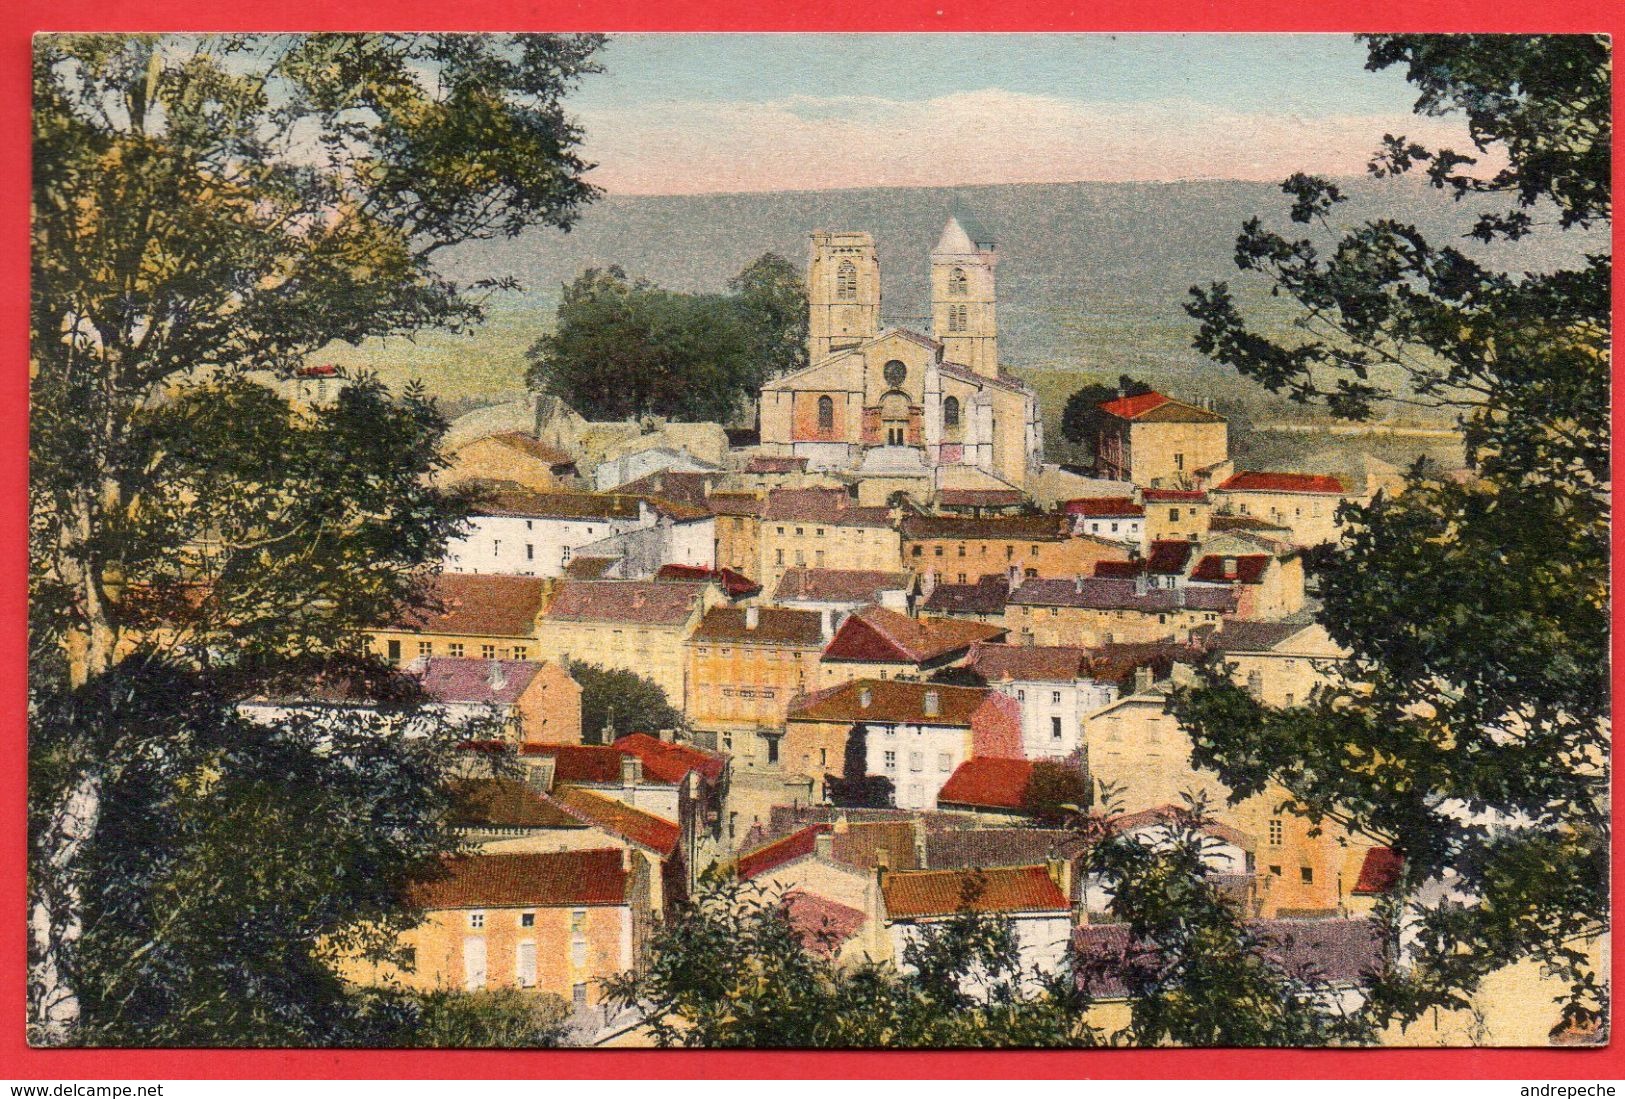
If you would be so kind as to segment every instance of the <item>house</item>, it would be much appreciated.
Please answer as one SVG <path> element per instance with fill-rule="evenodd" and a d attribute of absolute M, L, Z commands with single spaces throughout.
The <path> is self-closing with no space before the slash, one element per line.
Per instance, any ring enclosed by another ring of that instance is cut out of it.
<path fill-rule="evenodd" d="M 683 708 L 687 695 L 687 667 L 685 642 L 705 612 L 722 598 L 717 585 L 709 583 L 605 580 L 590 581 L 560 580 L 550 604 L 538 618 L 535 631 L 539 654 L 550 660 L 578 659 L 605 667 L 632 671 L 658 684 L 673 707 Z"/>
<path fill-rule="evenodd" d="M 1348 496 L 1345 486 L 1338 478 L 1329 475 L 1282 472 L 1242 471 L 1226 479 L 1212 491 L 1218 510 L 1265 519 L 1271 523 L 1289 527 L 1295 544 L 1306 547 L 1336 541 L 1341 537 L 1337 517 L 1338 508 Z"/>
<path fill-rule="evenodd" d="M 715 517 L 714 529 L 715 545 L 713 557 L 717 566 L 729 568 L 749 575 L 760 565 L 760 525 L 766 499 L 753 493 L 712 491 L 706 498 L 705 503 Z"/>
<path fill-rule="evenodd" d="M 864 570 L 791 568 L 786 571 L 774 594 L 775 604 L 793 608 L 833 612 L 840 619 L 864 606 L 877 605 L 898 612 L 909 611 L 911 583 L 907 573 L 892 570 Z"/>
<path fill-rule="evenodd" d="M 1148 578 L 1080 577 L 1072 580 L 1028 580 L 1010 594 L 1004 622 L 1011 635 L 1025 644 L 1096 647 L 1117 642 L 1146 642 L 1169 639 L 1185 642 L 1205 629 L 1217 628 L 1223 618 L 1235 612 L 1236 596 L 1229 588 L 1195 586 L 1171 590 L 1149 586 Z"/>
<path fill-rule="evenodd" d="M 448 465 L 437 477 L 449 485 L 479 482 L 508 484 L 530 492 L 549 493 L 568 491 L 577 484 L 577 470 L 572 456 L 562 449 L 549 445 L 523 431 L 504 431 L 466 441 L 452 448 L 447 456 Z"/>
<path fill-rule="evenodd" d="M 899 521 L 903 565 L 926 586 L 947 582 L 963 584 L 987 574 L 1003 573 L 1013 586 L 1028 577 L 1063 577 L 1092 573 L 1098 560 L 1129 560 L 1132 552 L 1121 541 L 1075 531 L 1072 519 L 1062 513 L 973 518 L 910 513 Z"/>
<path fill-rule="evenodd" d="M 580 1010 L 602 1000 L 601 981 L 637 965 L 649 920 L 647 867 L 626 849 L 599 850 L 473 855 L 446 859 L 441 876 L 411 889 L 410 902 L 424 913 L 421 923 L 399 936 L 398 963 L 349 962 L 341 968 L 346 977 L 363 984 L 389 984 L 420 991 L 439 990 L 531 989 L 556 995 Z"/>
<path fill-rule="evenodd" d="M 890 507 L 859 506 L 844 489 L 834 488 L 804 488 L 770 490 L 763 507 L 758 536 L 758 562 L 754 575 L 768 588 L 775 588 L 791 568 L 895 572 L 900 558 L 900 539 Z"/>
<path fill-rule="evenodd" d="M 1152 392 L 1102 403 L 1096 450 L 1097 474 L 1104 478 L 1129 481 L 1143 488 L 1193 488 L 1197 472 L 1228 461 L 1227 419 L 1207 409 Z"/>
<path fill-rule="evenodd" d="M 660 470 L 617 486 L 615 493 L 643 496 L 706 509 L 709 493 L 725 475 L 720 472 L 696 472 L 677 470 Z"/>
<path fill-rule="evenodd" d="M 1146 506 L 1130 497 L 1085 497 L 1068 501 L 1061 507 L 1065 514 L 1072 517 L 1074 533 L 1125 543 L 1137 548 L 1145 542 Z"/>
<path fill-rule="evenodd" d="M 714 474 L 722 472 L 721 467 L 696 457 L 683 448 L 664 445 L 653 445 L 642 449 L 627 451 L 599 463 L 593 471 L 594 486 L 598 492 L 611 491 L 654 474 L 667 473 Z"/>
<path fill-rule="evenodd" d="M 902 965 L 907 949 L 928 925 L 948 921 L 965 912 L 998 916 L 1012 928 L 1022 971 L 1050 976 L 1063 971 L 1072 942 L 1073 925 L 1068 863 L 1058 859 L 1045 864 L 1015 867 L 879 872 L 883 916 L 895 959 Z M 975 987 L 975 976 L 966 979 Z"/>
<path fill-rule="evenodd" d="M 284 379 L 279 386 L 282 396 L 293 408 L 306 410 L 331 407 L 350 381 L 345 371 L 335 364 L 309 364 L 295 369 L 291 376 Z"/>
<path fill-rule="evenodd" d="M 737 603 L 752 599 L 761 594 L 761 586 L 746 576 L 730 568 L 724 567 L 713 568 L 702 566 L 675 564 L 666 564 L 659 567 L 654 574 L 654 580 L 694 583 L 713 582 L 729 600 Z"/>
<path fill-rule="evenodd" d="M 608 534 L 600 540 L 582 545 L 577 550 L 580 554 L 613 557 L 616 563 L 602 575 L 621 579 L 638 580 L 652 578 L 661 568 L 674 567 L 710 570 L 714 568 L 715 537 L 715 516 L 705 507 L 655 497 L 647 499 L 655 514 L 654 523 Z"/>
<path fill-rule="evenodd" d="M 723 812 L 731 782 L 731 769 L 728 756 L 688 743 L 677 743 L 664 734 L 658 737 L 642 733 L 634 733 L 617 738 L 613 747 L 639 761 L 642 774 L 652 780 L 672 783 L 679 792 L 677 820 L 690 851 L 701 837 L 719 839 Z"/>
<path fill-rule="evenodd" d="M 417 658 L 407 667 L 419 678 L 424 690 L 444 711 L 474 719 L 490 714 L 502 720 L 515 739 L 524 743 L 581 743 L 581 688 L 560 663 L 431 656 Z"/>
<path fill-rule="evenodd" d="M 1021 706 L 1024 754 L 1029 759 L 1067 759 L 1081 748 L 1081 722 L 1083 715 L 1097 711 L 1114 700 L 1119 692 L 1118 682 L 1097 671 L 1095 651 L 1077 646 L 1014 645 L 981 643 L 974 646 L 966 666 L 990 687 L 1015 700 Z"/>
<path fill-rule="evenodd" d="M 763 606 L 733 607 L 717 606 L 706 613 L 687 642 L 688 666 L 688 700 L 686 714 L 696 731 L 715 734 L 719 748 L 752 769 L 766 759 L 768 742 L 781 736 L 790 701 L 820 685 L 820 655 L 833 634 L 832 613 Z"/>
<path fill-rule="evenodd" d="M 966 619 L 977 622 L 1003 624 L 1011 584 L 1004 574 L 983 575 L 972 584 L 937 584 L 932 588 L 921 609 L 929 615 Z"/>
<path fill-rule="evenodd" d="M 1268 706 L 1290 707 L 1307 703 L 1317 688 L 1335 678 L 1337 666 L 1349 656 L 1347 650 L 1333 642 L 1323 625 L 1299 620 L 1288 622 L 1231 621 L 1213 637 L 1211 646 L 1230 671 L 1233 681 Z"/>
<path fill-rule="evenodd" d="M 876 676 L 882 679 L 925 679 L 934 672 L 965 661 L 974 643 L 1003 639 L 1005 627 L 950 618 L 910 617 L 882 607 L 863 607 L 846 618 L 824 650 L 820 661 L 822 686 L 832 686 L 861 676 Z"/>
<path fill-rule="evenodd" d="M 1237 597 L 1234 618 L 1248 620 L 1277 620 L 1297 613 L 1304 607 L 1304 572 L 1302 558 L 1296 551 L 1276 552 L 1265 547 L 1240 541 L 1235 535 L 1205 543 L 1188 577 L 1190 584 L 1229 586 Z"/>
<path fill-rule="evenodd" d="M 633 496 L 570 492 L 502 491 L 488 494 L 474 504 L 466 533 L 448 543 L 445 561 L 446 572 L 548 577 L 561 576 L 576 551 L 618 533 L 655 526 L 659 513 L 648 499 Z"/>
<path fill-rule="evenodd" d="M 902 809 L 935 809 L 938 791 L 960 765 L 972 756 L 1021 758 L 1020 711 L 1014 702 L 989 689 L 862 678 L 802 697 L 791 704 L 781 747 L 768 761 L 813 780 L 827 797 L 841 779 L 849 783 L 881 776 L 891 788 L 890 804 Z"/>
<path fill-rule="evenodd" d="M 937 793 L 937 807 L 941 809 L 995 814 L 1013 821 L 1030 813 L 1028 794 L 1035 766 L 1033 760 L 1013 758 L 973 757 L 960 764 Z"/>
<path fill-rule="evenodd" d="M 548 584 L 540 578 L 501 575 L 441 574 L 427 587 L 423 606 L 402 608 L 391 620 L 367 632 L 369 651 L 395 664 L 429 657 L 476 658 L 483 660 L 532 660 L 542 655 L 536 639 L 536 622 L 547 602 Z"/>
<path fill-rule="evenodd" d="M 1199 825 L 1202 864 L 1209 880 L 1223 890 L 1237 905 L 1243 916 L 1254 917 L 1259 911 L 1255 859 L 1257 837 L 1222 822 L 1209 819 Z M 1114 832 L 1154 850 L 1166 850 L 1174 843 L 1180 807 L 1168 804 L 1129 814 L 1119 814 L 1108 819 L 1107 826 Z M 1113 893 L 1099 874 L 1089 874 L 1082 884 L 1079 895 L 1080 911 L 1092 922 L 1109 922 Z"/>
<path fill-rule="evenodd" d="M 1139 494 L 1145 516 L 1143 545 L 1148 546 L 1162 540 L 1197 541 L 1206 536 L 1210 528 L 1213 506 L 1209 493 L 1203 490 L 1167 488 L 1142 488 Z"/>

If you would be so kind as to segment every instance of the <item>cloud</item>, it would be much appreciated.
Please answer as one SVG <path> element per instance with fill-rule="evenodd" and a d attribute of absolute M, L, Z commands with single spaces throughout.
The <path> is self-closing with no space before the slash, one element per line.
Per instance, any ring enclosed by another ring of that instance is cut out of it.
<path fill-rule="evenodd" d="M 823 189 L 878 186 L 954 186 L 1018 182 L 1169 180 L 1208 178 L 1274 180 L 1298 170 L 1335 175 L 1361 174 L 1384 133 L 1395 131 L 1427 143 L 1469 148 L 1460 123 L 1403 114 L 1308 117 L 1284 109 L 1278 113 L 1241 113 L 1189 100 L 1104 104 L 985 88 L 916 102 L 869 97 L 787 97 L 780 100 L 742 103 L 680 102 L 581 111 L 588 155 L 600 164 L 592 178 L 614 194 L 654 194 Z"/>

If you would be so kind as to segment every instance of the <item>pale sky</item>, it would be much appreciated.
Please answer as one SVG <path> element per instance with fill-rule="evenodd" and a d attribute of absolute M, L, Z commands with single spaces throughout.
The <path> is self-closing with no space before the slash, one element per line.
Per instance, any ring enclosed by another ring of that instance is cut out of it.
<path fill-rule="evenodd" d="M 666 194 L 884 186 L 962 186 L 1000 183 L 1226 178 L 1275 181 L 1295 170 L 1358 176 L 1386 131 L 1470 151 L 1459 119 L 1424 119 L 1410 113 L 1416 94 L 1398 69 L 1366 73 L 1364 47 L 1349 35 L 670 35 L 616 35 L 602 53 L 603 73 L 586 79 L 569 106 L 586 130 L 586 154 L 600 165 L 591 178 L 613 194 Z"/>

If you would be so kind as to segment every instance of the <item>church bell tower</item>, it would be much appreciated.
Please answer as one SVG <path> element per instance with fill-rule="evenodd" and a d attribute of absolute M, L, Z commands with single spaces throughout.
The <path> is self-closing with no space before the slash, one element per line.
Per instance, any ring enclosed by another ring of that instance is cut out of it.
<path fill-rule="evenodd" d="M 992 237 L 969 215 L 957 212 L 950 216 L 931 256 L 932 311 L 934 336 L 944 346 L 943 360 L 969 366 L 977 374 L 988 377 L 998 376 L 995 276 L 996 258 Z"/>
<path fill-rule="evenodd" d="M 878 336 L 880 329 L 881 287 L 879 265 L 874 243 L 868 232 L 815 232 L 811 236 L 811 252 L 807 281 L 810 308 L 809 329 L 809 362 L 816 362 L 833 353 Z"/>

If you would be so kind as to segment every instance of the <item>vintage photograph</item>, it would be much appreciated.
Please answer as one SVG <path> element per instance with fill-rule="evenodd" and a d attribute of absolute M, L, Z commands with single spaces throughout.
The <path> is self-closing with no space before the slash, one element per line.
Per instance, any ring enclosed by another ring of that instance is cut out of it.
<path fill-rule="evenodd" d="M 37 1047 L 841 1049 L 1594 1046 L 1609 1043 L 1611 41 L 1604 35 L 1248 34 L 39 34 L 32 47 L 26 1041 Z"/>

